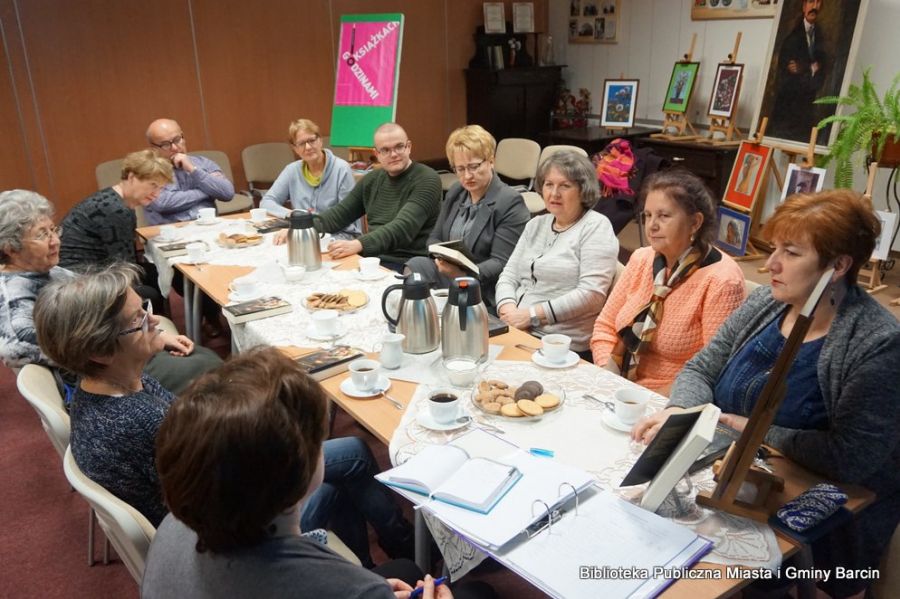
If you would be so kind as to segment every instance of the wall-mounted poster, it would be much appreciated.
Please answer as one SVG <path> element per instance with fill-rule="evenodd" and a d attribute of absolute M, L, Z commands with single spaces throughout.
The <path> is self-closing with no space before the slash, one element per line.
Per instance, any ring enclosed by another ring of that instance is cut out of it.
<path fill-rule="evenodd" d="M 710 117 L 731 118 L 736 108 L 740 90 L 744 64 L 720 63 L 717 68 L 716 78 L 713 86 L 708 113 Z"/>
<path fill-rule="evenodd" d="M 691 20 L 732 19 L 761 18 L 771 18 L 775 15 L 779 0 L 694 0 L 691 10 Z"/>
<path fill-rule="evenodd" d="M 606 79 L 604 83 L 603 101 L 601 112 L 601 126 L 615 128 L 629 128 L 634 126 L 639 80 Z"/>
<path fill-rule="evenodd" d="M 569 37 L 569 43 L 617 43 L 618 22 L 620 15 L 620 0 L 570 0 Z"/>
<path fill-rule="evenodd" d="M 735 160 L 726 190 L 723 203 L 734 208 L 751 212 L 755 201 L 760 192 L 761 186 L 771 154 L 771 147 L 747 142 L 742 142 Z"/>
<path fill-rule="evenodd" d="M 677 62 L 674 66 L 668 87 L 663 109 L 665 111 L 684 114 L 686 112 L 696 80 L 700 62 Z"/>
<path fill-rule="evenodd" d="M 780 0 L 778 14 L 770 41 L 768 55 L 764 64 L 769 66 L 760 79 L 761 88 L 758 95 L 762 100 L 753 120 L 758 124 L 762 117 L 768 117 L 765 142 L 775 142 L 798 149 L 805 148 L 809 141 L 811 130 L 820 120 L 835 113 L 835 105 L 814 105 L 814 100 L 828 96 L 845 95 L 850 84 L 857 47 L 860 39 L 868 0 L 817 1 L 801 0 Z M 818 132 L 817 143 L 819 151 L 824 152 L 826 145 L 832 143 L 837 129 L 830 124 Z"/>

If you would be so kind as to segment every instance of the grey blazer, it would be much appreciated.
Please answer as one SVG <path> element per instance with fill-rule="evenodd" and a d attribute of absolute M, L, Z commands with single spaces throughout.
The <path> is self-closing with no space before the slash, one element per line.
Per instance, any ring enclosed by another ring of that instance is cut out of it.
<path fill-rule="evenodd" d="M 495 172 L 484 197 L 480 201 L 481 206 L 469 231 L 463 240 L 476 259 L 480 272 L 480 277 L 485 303 L 494 306 L 494 291 L 497 279 L 505 266 L 530 216 L 528 211 L 519 193 L 501 181 Z M 449 189 L 444 200 L 436 223 L 428 240 L 428 244 L 450 241 L 450 229 L 468 192 L 457 181 Z"/>

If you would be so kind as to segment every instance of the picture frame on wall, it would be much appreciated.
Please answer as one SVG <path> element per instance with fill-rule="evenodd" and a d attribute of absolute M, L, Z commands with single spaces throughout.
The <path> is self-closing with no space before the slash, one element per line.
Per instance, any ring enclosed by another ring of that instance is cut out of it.
<path fill-rule="evenodd" d="M 532 2 L 514 2 L 512 6 L 513 18 L 513 33 L 534 33 L 534 6 Z"/>
<path fill-rule="evenodd" d="M 602 107 L 601 112 L 601 126 L 612 128 L 630 128 L 634 126 L 639 84 L 639 80 L 633 79 L 606 79 L 604 83 Z"/>
<path fill-rule="evenodd" d="M 761 190 L 772 152 L 772 148 L 762 144 L 756 144 L 744 141 L 741 144 L 730 175 L 723 202 L 726 205 L 736 209 L 751 212 Z"/>
<path fill-rule="evenodd" d="M 731 119 L 736 109 L 742 83 L 744 64 L 720 63 L 718 64 L 708 111 L 708 116 Z"/>
<path fill-rule="evenodd" d="M 751 219 L 749 214 L 727 208 L 719 205 L 717 213 L 716 245 L 733 256 L 745 256 L 750 231 Z"/>
<path fill-rule="evenodd" d="M 792 162 L 788 167 L 785 177 L 785 182 L 782 191 L 780 202 L 782 202 L 789 196 L 798 193 L 812 193 L 822 191 L 825 181 L 826 169 L 817 167 L 807 168 L 803 168 Z"/>
<path fill-rule="evenodd" d="M 569 18 L 569 43 L 617 43 L 618 22 L 620 14 L 620 0 L 569 0 L 570 5 Z"/>
<path fill-rule="evenodd" d="M 506 34 L 505 6 L 503 2 L 483 2 L 484 24 L 484 29 L 486 34 Z"/>
<path fill-rule="evenodd" d="M 694 0 L 691 10 L 691 20 L 698 20 L 765 18 L 774 18 L 778 5 L 778 0 L 743 0 L 735 3 L 730 0 Z"/>
<path fill-rule="evenodd" d="M 663 107 L 664 111 L 684 114 L 687 110 L 694 87 L 699 69 L 700 62 L 675 62 L 667 89 L 666 96 Z"/>

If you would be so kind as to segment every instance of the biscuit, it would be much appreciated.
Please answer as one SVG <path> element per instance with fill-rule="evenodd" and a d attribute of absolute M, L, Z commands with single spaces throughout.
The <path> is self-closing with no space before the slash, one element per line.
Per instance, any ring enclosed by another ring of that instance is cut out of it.
<path fill-rule="evenodd" d="M 502 405 L 496 402 L 488 402 L 483 404 L 483 409 L 487 412 L 493 414 L 499 414 L 501 411 Z"/>
<path fill-rule="evenodd" d="M 501 414 L 508 417 L 521 417 L 525 414 L 519 409 L 515 403 L 508 403 L 510 404 L 503 405 L 500 410 Z"/>
<path fill-rule="evenodd" d="M 527 399 L 530 400 L 536 398 L 533 388 L 523 385 L 517 389 L 513 397 L 517 400 Z"/>
<path fill-rule="evenodd" d="M 514 397 L 514 390 L 512 389 L 509 388 L 505 389 L 500 389 L 496 390 L 496 393 L 497 397 L 504 396 L 512 398 Z"/>
<path fill-rule="evenodd" d="M 542 394 L 544 391 L 543 386 L 538 381 L 530 380 L 523 383 L 520 387 L 520 389 L 527 388 L 535 397 Z"/>
<path fill-rule="evenodd" d="M 507 396 L 502 395 L 497 397 L 494 401 L 502 405 L 510 404 L 515 402 L 516 401 L 512 398 Z"/>
<path fill-rule="evenodd" d="M 483 380 L 479 383 L 478 388 L 479 392 L 482 393 L 492 390 L 490 384 L 486 381 Z"/>
<path fill-rule="evenodd" d="M 534 401 L 526 399 L 517 401 L 516 405 L 523 413 L 529 416 L 539 416 L 544 413 L 544 409 Z"/>
<path fill-rule="evenodd" d="M 508 384 L 502 381 L 498 380 L 488 380 L 487 383 L 493 387 L 499 389 L 506 389 L 510 386 Z"/>
<path fill-rule="evenodd" d="M 534 400 L 535 403 L 544 409 L 547 410 L 553 409 L 559 406 L 560 400 L 558 396 L 549 393 L 545 393 L 536 397 Z"/>
<path fill-rule="evenodd" d="M 491 402 L 494 402 L 494 398 L 489 391 L 481 392 L 476 395 L 476 399 L 479 403 L 484 404 Z"/>

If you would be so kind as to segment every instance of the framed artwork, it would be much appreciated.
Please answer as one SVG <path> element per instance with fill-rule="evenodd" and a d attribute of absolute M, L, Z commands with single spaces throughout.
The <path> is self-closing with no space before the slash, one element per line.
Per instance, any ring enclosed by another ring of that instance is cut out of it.
<path fill-rule="evenodd" d="M 720 63 L 717 67 L 716 75 L 710 100 L 708 113 L 710 117 L 731 118 L 735 111 L 742 81 L 744 64 Z"/>
<path fill-rule="evenodd" d="M 879 260 L 887 260 L 889 257 L 891 242 L 898 218 L 898 214 L 894 212 L 889 212 L 881 210 L 876 210 L 875 214 L 881 224 L 881 231 L 876 241 L 876 245 L 872 255 L 872 259 Z"/>
<path fill-rule="evenodd" d="M 604 83 L 603 99 L 601 113 L 601 126 L 615 128 L 629 128 L 634 126 L 639 80 L 607 79 Z"/>
<path fill-rule="evenodd" d="M 798 165 L 793 163 L 788 165 L 788 167 L 785 178 L 785 182 L 780 200 L 782 203 L 788 196 L 798 193 L 811 193 L 821 191 L 823 187 L 826 173 L 826 169 L 814 167 L 812 168 L 802 168 Z"/>
<path fill-rule="evenodd" d="M 514 2 L 512 6 L 513 16 L 513 33 L 534 33 L 534 6 L 532 2 Z"/>
<path fill-rule="evenodd" d="M 724 198 L 723 203 L 731 207 L 748 212 L 751 212 L 761 188 L 771 154 L 771 147 L 742 141 L 729 179 Z"/>
<path fill-rule="evenodd" d="M 569 43 L 616 43 L 621 0 L 569 0 L 570 6 L 569 29 Z"/>
<path fill-rule="evenodd" d="M 700 63 L 698 62 L 676 62 L 673 69 L 666 95 L 663 108 L 664 111 L 673 112 L 684 114 L 687 110 L 698 72 Z"/>
<path fill-rule="evenodd" d="M 505 6 L 503 2 L 483 2 L 484 22 L 484 29 L 486 34 L 506 33 Z"/>
<path fill-rule="evenodd" d="M 779 6 L 760 80 L 760 88 L 757 95 L 762 100 L 754 116 L 754 122 L 758 124 L 764 116 L 769 118 L 764 141 L 798 149 L 805 148 L 809 142 L 811 130 L 820 120 L 835 113 L 836 105 L 813 105 L 814 100 L 827 96 L 845 95 L 850 84 L 858 45 L 860 41 L 868 0 L 846 0 L 839 2 L 805 2 L 801 0 L 779 0 Z M 820 152 L 824 152 L 836 134 L 836 127 L 829 125 L 818 132 L 816 143 Z"/>
<path fill-rule="evenodd" d="M 775 15 L 779 0 L 739 0 L 735 3 L 731 0 L 694 0 L 691 9 L 691 20 L 731 19 L 764 18 L 771 18 Z"/>
<path fill-rule="evenodd" d="M 716 245 L 733 256 L 742 256 L 746 253 L 751 221 L 749 214 L 733 210 L 723 206 L 718 206 L 717 221 Z"/>

